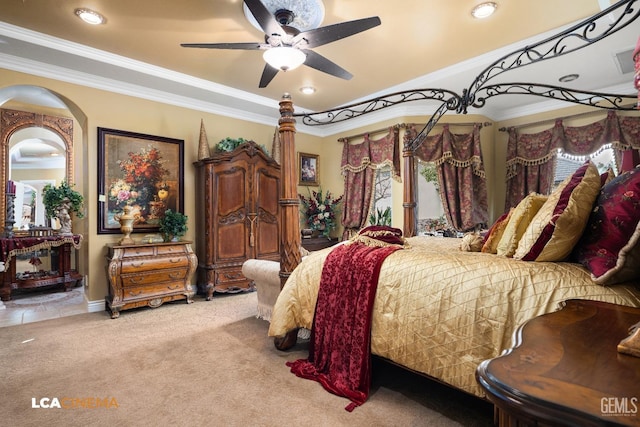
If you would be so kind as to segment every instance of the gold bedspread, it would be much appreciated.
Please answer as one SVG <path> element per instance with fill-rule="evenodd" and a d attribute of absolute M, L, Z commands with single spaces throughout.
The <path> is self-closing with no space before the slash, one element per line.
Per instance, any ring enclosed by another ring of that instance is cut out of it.
<path fill-rule="evenodd" d="M 498 355 L 512 345 L 512 337 L 517 327 L 528 319 L 557 309 L 560 302 L 573 298 L 589 299 L 640 307 L 640 289 L 632 284 L 604 287 L 593 283 L 587 271 L 578 264 L 566 263 L 527 262 L 477 252 L 464 252 L 457 249 L 461 239 L 432 237 L 414 237 L 409 239 L 410 248 L 397 251 L 388 257 L 382 265 L 372 317 L 372 353 L 476 395 L 485 396 L 475 381 L 475 369 L 481 361 Z M 273 308 L 269 336 L 278 336 L 298 327 L 311 328 L 323 263 L 331 248 L 309 254 L 292 273 Z"/>

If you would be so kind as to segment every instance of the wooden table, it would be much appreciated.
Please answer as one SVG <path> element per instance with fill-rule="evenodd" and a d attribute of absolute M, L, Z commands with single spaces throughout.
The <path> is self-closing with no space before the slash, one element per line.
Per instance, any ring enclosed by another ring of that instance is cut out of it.
<path fill-rule="evenodd" d="M 581 300 L 568 300 L 560 311 L 540 316 L 525 323 L 516 333 L 514 347 L 501 356 L 485 361 L 479 365 L 476 375 L 477 379 L 495 408 L 495 424 L 501 426 L 534 426 L 557 425 L 586 426 L 621 425 L 640 426 L 640 358 L 617 352 L 617 344 L 628 335 L 628 328 L 640 320 L 640 309 L 600 302 Z"/>
<path fill-rule="evenodd" d="M 80 282 L 84 277 L 71 267 L 71 247 L 79 249 L 82 241 L 82 235 L 47 235 L 43 236 L 6 237 L 0 238 L 0 260 L 4 263 L 0 281 L 0 300 L 5 301 L 10 301 L 12 289 L 29 289 L 58 286 L 66 291 Z M 17 277 L 16 272 L 16 255 L 24 254 L 43 249 L 57 251 L 57 263 L 51 266 L 51 271 L 40 271 Z"/>
<path fill-rule="evenodd" d="M 324 237 L 314 237 L 312 238 L 302 238 L 301 244 L 306 250 L 311 251 L 317 251 L 334 245 L 338 243 L 338 238 L 331 238 L 331 239 Z"/>

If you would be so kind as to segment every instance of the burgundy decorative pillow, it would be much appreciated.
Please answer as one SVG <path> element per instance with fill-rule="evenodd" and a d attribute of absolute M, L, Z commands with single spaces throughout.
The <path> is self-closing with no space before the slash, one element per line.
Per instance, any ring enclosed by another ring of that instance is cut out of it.
<path fill-rule="evenodd" d="M 362 229 L 350 240 L 366 244 L 370 246 L 377 246 L 398 245 L 403 246 L 406 242 L 402 235 L 402 230 L 389 226 L 385 226 L 371 225 L 373 226 L 368 226 Z"/>
<path fill-rule="evenodd" d="M 581 239 L 574 250 L 573 258 L 587 268 L 592 274 L 592 280 L 602 285 L 611 285 L 636 279 L 640 279 L 640 166 L 618 176 L 605 185 L 600 192 L 586 228 Z"/>

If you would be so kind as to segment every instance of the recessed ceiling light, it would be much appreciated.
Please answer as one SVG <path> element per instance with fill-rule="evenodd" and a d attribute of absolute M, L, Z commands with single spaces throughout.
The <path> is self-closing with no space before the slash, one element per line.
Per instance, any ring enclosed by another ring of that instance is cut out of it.
<path fill-rule="evenodd" d="M 301 87 L 300 90 L 303 94 L 305 94 L 309 95 L 315 93 L 316 89 L 315 87 L 309 86 L 304 86 L 306 87 Z"/>
<path fill-rule="evenodd" d="M 471 12 L 472 16 L 479 19 L 486 18 L 493 14 L 497 8 L 497 4 L 494 2 L 486 2 L 476 5 Z"/>
<path fill-rule="evenodd" d="M 579 78 L 579 74 L 567 74 L 569 75 L 565 75 L 559 78 L 559 81 L 564 83 L 573 81 Z"/>
<path fill-rule="evenodd" d="M 107 21 L 101 14 L 92 10 L 84 8 L 78 8 L 74 10 L 75 15 L 77 16 L 85 22 L 92 25 L 98 25 L 102 24 Z"/>

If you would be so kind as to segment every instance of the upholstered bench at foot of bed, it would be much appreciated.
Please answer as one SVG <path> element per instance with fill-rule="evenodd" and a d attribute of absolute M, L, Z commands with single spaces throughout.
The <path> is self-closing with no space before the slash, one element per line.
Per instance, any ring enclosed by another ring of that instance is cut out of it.
<path fill-rule="evenodd" d="M 275 261 L 253 259 L 249 259 L 243 263 L 242 268 L 243 275 L 254 282 L 257 291 L 258 303 L 258 317 L 268 321 L 270 321 L 272 309 L 280 292 L 280 276 L 279 278 L 280 264 Z"/>

